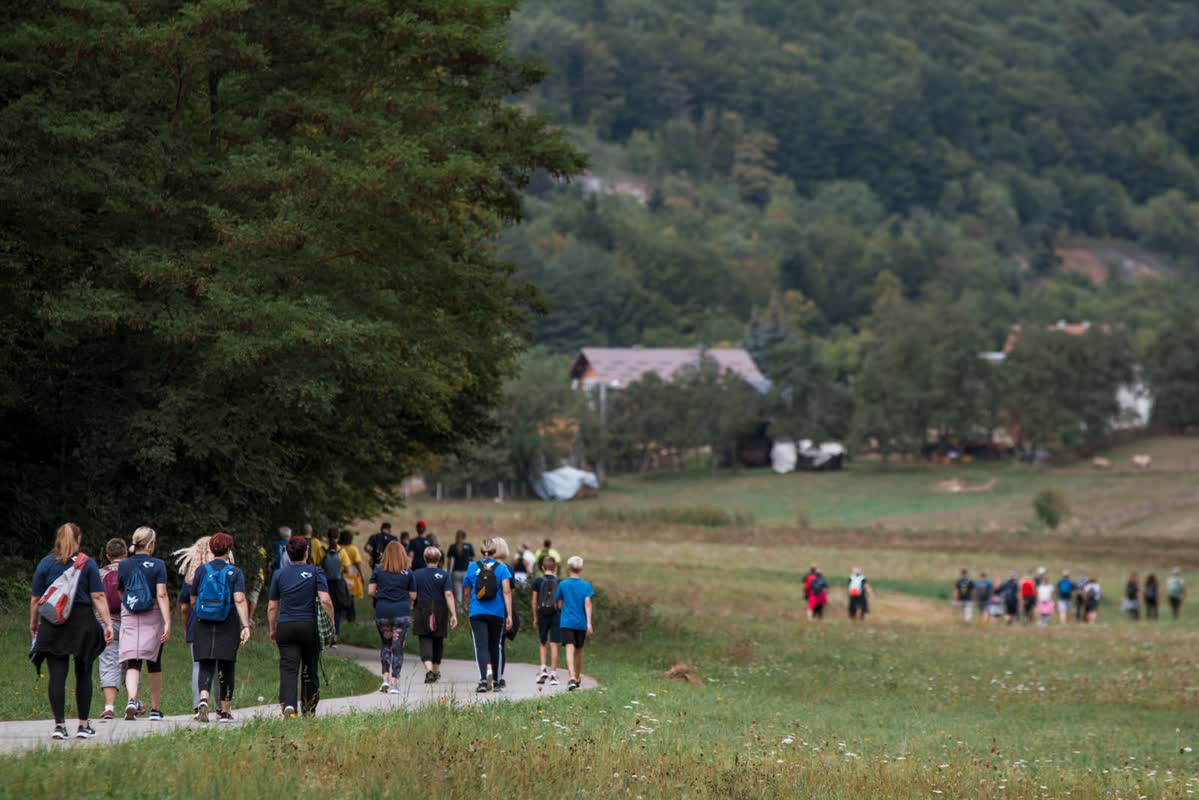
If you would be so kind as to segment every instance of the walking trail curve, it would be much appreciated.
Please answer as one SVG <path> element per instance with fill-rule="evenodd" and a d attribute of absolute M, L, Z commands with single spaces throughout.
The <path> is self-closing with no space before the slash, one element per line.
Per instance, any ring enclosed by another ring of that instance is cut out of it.
<path fill-rule="evenodd" d="M 504 671 L 508 687 L 502 692 L 477 694 L 478 669 L 474 661 L 446 660 L 442 665 L 442 678 L 437 684 L 424 685 L 424 669 L 416 659 L 408 658 L 401 679 L 401 694 L 383 694 L 377 691 L 361 696 L 321 699 L 317 715 L 342 714 L 357 711 L 374 712 L 416 708 L 440 702 L 474 703 L 532 699 L 566 693 L 565 680 L 559 687 L 537 686 L 538 667 L 531 664 L 509 663 Z M 128 722 L 121 718 L 103 724 L 93 717 L 92 725 L 98 736 L 89 740 L 75 739 L 76 721 L 68 719 L 67 726 L 72 738 L 64 741 L 52 741 L 53 722 L 46 720 L 0 722 L 0 753 L 10 753 L 42 747 L 61 748 L 115 743 L 142 736 L 167 733 L 181 729 L 220 729 L 239 725 L 250 719 L 261 717 L 279 717 L 279 704 L 237 708 L 235 699 L 236 723 L 216 723 L 214 713 L 206 726 L 194 721 L 190 715 L 170 716 L 160 722 L 151 722 L 144 717 Z M 341 645 L 334 652 L 336 656 L 348 658 L 374 674 L 378 672 L 378 651 Z M 584 676 L 581 688 L 590 689 L 597 685 L 594 679 Z"/>

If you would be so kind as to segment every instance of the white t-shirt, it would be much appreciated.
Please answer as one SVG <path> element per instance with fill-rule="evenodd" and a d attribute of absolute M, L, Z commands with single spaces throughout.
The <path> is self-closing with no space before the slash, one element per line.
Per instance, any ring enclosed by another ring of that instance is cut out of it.
<path fill-rule="evenodd" d="M 1048 582 L 1044 582 L 1037 587 L 1037 600 L 1039 603 L 1052 602 L 1055 592 L 1055 587 Z"/>

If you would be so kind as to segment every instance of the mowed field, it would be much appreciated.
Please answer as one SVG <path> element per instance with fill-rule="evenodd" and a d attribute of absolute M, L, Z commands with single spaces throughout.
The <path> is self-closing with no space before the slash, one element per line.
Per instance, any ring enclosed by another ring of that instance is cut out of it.
<path fill-rule="evenodd" d="M 1165 573 L 1178 562 L 1199 588 L 1198 538 L 1170 511 L 1171 532 L 1142 531 L 1154 516 L 1104 534 L 1077 527 L 1052 533 L 1025 529 L 1031 496 L 1041 485 L 1061 486 L 1085 520 L 1093 501 L 1141 503 L 1186 490 L 1190 441 L 1144 443 L 1180 453 L 1179 467 L 1145 472 L 998 468 L 999 486 L 1012 486 L 1012 497 L 935 496 L 956 508 L 920 512 L 914 494 L 951 475 L 987 480 L 988 469 L 853 471 L 838 475 L 763 475 L 624 482 L 585 506 L 650 510 L 685 504 L 685 484 L 696 507 L 720 507 L 722 479 L 758 491 L 780 510 L 774 523 L 750 504 L 758 525 L 727 527 L 589 521 L 567 504 L 556 511 L 525 503 L 413 504 L 393 521 L 422 515 L 444 539 L 464 526 L 475 543 L 492 532 L 532 544 L 549 535 L 564 553 L 585 555 L 588 576 L 601 591 L 598 634 L 587 644 L 587 670 L 602 682 L 599 690 L 500 707 L 445 706 L 405 715 L 320 719 L 293 724 L 266 721 L 235 731 L 205 731 L 74 753 L 68 770 L 52 753 L 0 760 L 0 779 L 17 796 L 106 796 L 116 787 L 127 797 L 431 797 L 796 798 L 1188 798 L 1199 792 L 1199 595 L 1179 620 L 1131 623 L 1118 611 L 1122 581 L 1129 571 Z M 1040 627 L 963 624 L 947 599 L 959 568 L 998 574 L 1042 566 L 1096 574 L 1107 592 L 1099 624 Z M 811 561 L 820 564 L 835 585 L 827 620 L 805 621 L 800 576 Z M 846 620 L 844 580 L 853 566 L 863 567 L 877 590 L 867 623 Z M 783 520 L 792 503 L 827 517 L 803 527 Z M 526 630 L 516 639 L 512 660 L 535 660 L 535 643 Z M 663 674 L 677 663 L 693 667 L 697 684 L 668 679 Z M 938 514 L 968 511 L 971 524 L 942 529 Z M 449 656 L 467 656 L 470 638 L 460 631 L 450 641 Z M 155 773 L 154 781 L 130 780 L 129 763 Z M 358 623 L 349 635 L 370 642 L 370 623 Z M 1015 522 L 986 525 L 1005 508 Z"/>

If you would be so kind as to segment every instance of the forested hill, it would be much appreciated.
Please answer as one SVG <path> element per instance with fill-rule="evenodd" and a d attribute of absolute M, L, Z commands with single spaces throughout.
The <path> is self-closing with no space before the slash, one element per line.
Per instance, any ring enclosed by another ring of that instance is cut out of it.
<path fill-rule="evenodd" d="M 537 330 L 540 342 L 564 351 L 582 343 L 649 344 L 739 340 L 751 319 L 770 304 L 790 309 L 789 324 L 826 337 L 858 329 L 875 301 L 880 274 L 890 272 L 914 301 L 940 283 L 954 298 L 973 289 L 989 298 L 987 321 L 996 340 L 1016 318 L 1108 315 L 1129 277 L 1117 269 L 1105 288 L 1092 288 L 1082 279 L 1060 278 L 1056 250 L 1103 243 L 1112 263 L 1132 259 L 1169 265 L 1166 271 L 1184 278 L 1196 269 L 1199 226 L 1199 5 L 1171 0 L 1057 0 L 1051 3 L 987 0 L 524 0 L 511 25 L 516 48 L 543 56 L 553 68 L 551 78 L 521 100 L 564 123 L 593 155 L 593 173 L 607 180 L 564 190 L 542 184 L 530 202 L 531 223 L 510 238 L 512 258 L 548 293 L 553 310 Z"/>

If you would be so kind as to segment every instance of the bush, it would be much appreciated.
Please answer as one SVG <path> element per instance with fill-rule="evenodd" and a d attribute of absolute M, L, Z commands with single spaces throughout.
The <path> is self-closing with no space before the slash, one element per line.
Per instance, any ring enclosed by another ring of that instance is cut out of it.
<path fill-rule="evenodd" d="M 1033 501 L 1033 508 L 1038 520 L 1051 529 L 1056 529 L 1064 518 L 1068 516 L 1070 512 L 1069 504 L 1063 492 L 1056 489 L 1044 489 L 1036 495 Z"/>

